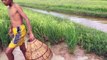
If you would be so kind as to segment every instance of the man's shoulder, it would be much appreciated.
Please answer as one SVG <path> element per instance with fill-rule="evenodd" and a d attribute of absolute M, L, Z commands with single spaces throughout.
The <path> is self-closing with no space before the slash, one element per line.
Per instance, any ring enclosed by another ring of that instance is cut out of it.
<path fill-rule="evenodd" d="M 17 8 L 21 8 L 21 6 L 15 3 L 14 2 L 14 6 Z"/>

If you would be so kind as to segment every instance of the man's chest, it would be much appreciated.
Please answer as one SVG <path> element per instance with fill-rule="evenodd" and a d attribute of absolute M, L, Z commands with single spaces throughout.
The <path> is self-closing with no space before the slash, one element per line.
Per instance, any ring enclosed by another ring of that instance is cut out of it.
<path fill-rule="evenodd" d="M 16 8 L 15 7 L 11 7 L 10 9 L 9 7 L 8 13 L 9 11 L 9 16 L 13 17 L 14 16 L 18 13 Z"/>

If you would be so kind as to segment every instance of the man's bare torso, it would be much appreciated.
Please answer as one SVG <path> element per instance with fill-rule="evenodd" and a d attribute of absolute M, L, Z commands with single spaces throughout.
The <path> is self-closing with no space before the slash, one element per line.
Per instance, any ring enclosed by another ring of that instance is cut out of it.
<path fill-rule="evenodd" d="M 23 22 L 23 19 L 19 13 L 16 7 L 16 4 L 14 4 L 10 7 L 9 8 L 8 10 L 10 18 L 11 26 L 14 27 L 20 26 Z"/>

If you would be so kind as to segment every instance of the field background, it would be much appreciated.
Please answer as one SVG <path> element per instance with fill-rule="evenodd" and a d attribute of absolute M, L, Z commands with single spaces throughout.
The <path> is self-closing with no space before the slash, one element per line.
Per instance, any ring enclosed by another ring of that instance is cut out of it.
<path fill-rule="evenodd" d="M 25 13 L 26 13 L 29 18 L 31 22 L 31 24 L 33 28 L 33 33 L 34 33 L 36 38 L 40 39 L 40 40 L 45 42 L 47 40 L 49 41 L 51 45 L 56 44 L 62 41 L 66 43 L 69 47 L 69 51 L 71 54 L 77 45 L 78 45 L 85 49 L 88 52 L 93 52 L 97 54 L 98 55 L 106 56 L 107 52 L 107 33 L 102 32 L 95 29 L 89 28 L 85 26 L 72 22 L 67 19 L 63 19 L 49 15 L 42 14 L 40 13 L 34 12 L 25 8 L 23 8 Z M 40 0 L 15 0 L 16 2 L 22 6 L 26 6 L 27 7 L 43 9 L 48 10 L 56 11 L 66 13 L 85 15 L 89 16 L 100 17 L 105 17 L 107 16 L 106 11 L 107 13 L 107 8 L 106 6 L 107 2 L 104 0 L 78 0 L 80 1 L 72 0 Z M 7 10 L 5 6 L 4 5 L 0 3 L 0 37 L 2 41 L 3 45 L 3 46 L 7 46 L 10 41 L 10 39 L 8 35 L 9 20 L 10 20 L 8 16 Z"/>
<path fill-rule="evenodd" d="M 107 15 L 107 1 L 105 0 L 77 0 L 79 1 L 75 0 L 29 0 L 31 1 L 27 0 L 15 0 L 16 2 L 23 6 L 34 8 L 42 9 L 54 11 L 61 12 L 61 13 L 74 14 L 86 16 L 101 17 L 105 17 L 106 19 Z"/>

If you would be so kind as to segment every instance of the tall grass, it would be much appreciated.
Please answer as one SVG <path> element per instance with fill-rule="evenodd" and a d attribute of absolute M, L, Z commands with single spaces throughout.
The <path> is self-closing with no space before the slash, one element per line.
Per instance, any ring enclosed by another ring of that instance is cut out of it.
<path fill-rule="evenodd" d="M 47 15 L 43 15 L 39 13 L 31 14 L 31 11 L 27 11 L 27 14 L 31 20 L 31 23 L 33 27 L 33 30 L 36 36 L 41 39 L 44 39 L 44 37 L 48 40 L 53 44 L 57 43 L 63 40 L 65 40 L 67 43 L 70 42 L 69 44 L 73 44 L 69 47 L 74 47 L 75 43 L 72 43 L 76 41 L 75 38 L 75 27 L 73 23 L 69 21 L 67 21 L 64 19 L 62 19 L 48 15 L 46 16 Z"/>
<path fill-rule="evenodd" d="M 48 15 L 37 13 L 34 14 L 34 13 L 30 11 L 26 11 L 27 14 L 31 20 L 34 20 L 32 21 L 31 21 L 33 28 L 34 32 L 35 30 L 35 35 L 39 35 L 42 40 L 43 38 L 41 37 L 45 35 L 48 38 L 51 43 L 56 43 L 60 42 L 61 38 L 64 39 L 64 40 L 68 45 L 71 52 L 72 52 L 73 49 L 75 49 L 75 46 L 78 45 L 82 46 L 85 50 L 86 49 L 87 52 L 93 52 L 99 55 L 106 55 L 107 51 L 107 33 L 102 32 L 95 29 L 89 28 L 85 26 L 83 26 L 79 24 L 73 23 L 65 19 L 62 19 L 58 18 Z"/>
<path fill-rule="evenodd" d="M 107 2 L 107 1 L 103 0 L 77 0 L 79 1 L 75 0 L 65 0 L 67 1 L 63 0 L 29 0 L 31 1 L 27 0 L 15 0 L 16 2 L 23 6 L 29 7 L 42 9 L 55 11 L 60 12 L 71 14 L 74 14 L 88 16 L 101 17 L 105 17 L 106 19 L 107 16 L 107 12 L 106 14 L 107 10 L 107 6 L 106 8 Z"/>
<path fill-rule="evenodd" d="M 81 24 L 76 24 L 75 29 L 76 27 L 77 36 L 78 37 L 76 37 L 78 41 L 78 45 L 79 45 L 85 49 L 86 49 L 87 52 L 93 52 L 97 54 L 98 55 L 100 55 L 107 56 L 107 33 L 102 32 L 91 28 L 89 28 L 85 26 L 79 25 Z"/>
<path fill-rule="evenodd" d="M 7 46 L 10 41 L 8 34 L 9 21 L 9 16 L 8 18 L 6 7 L 4 6 L 0 3 L 0 39 L 1 39 L 4 46 Z"/>

